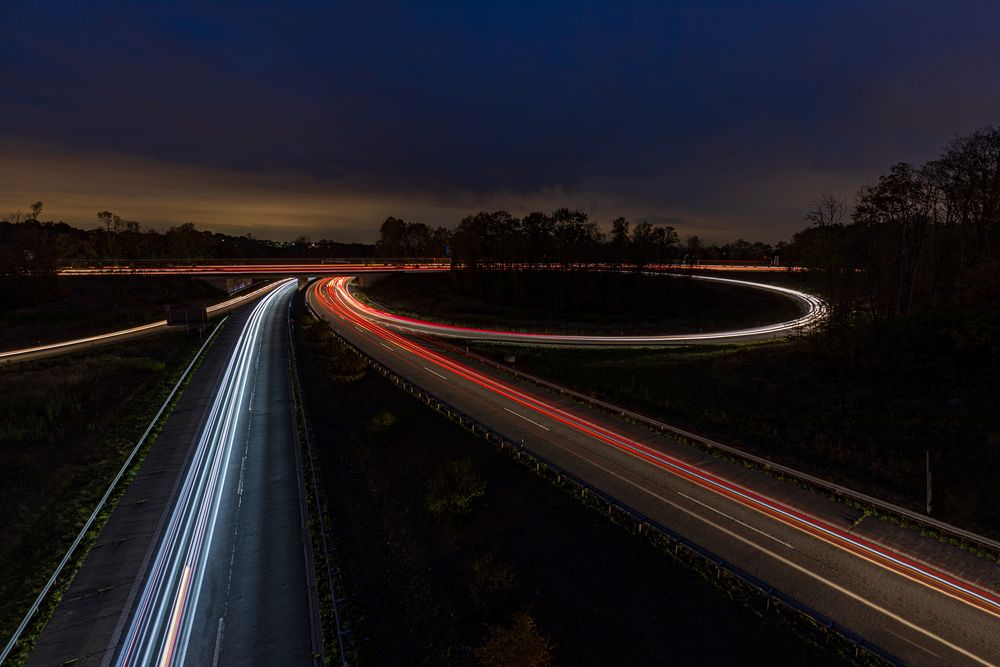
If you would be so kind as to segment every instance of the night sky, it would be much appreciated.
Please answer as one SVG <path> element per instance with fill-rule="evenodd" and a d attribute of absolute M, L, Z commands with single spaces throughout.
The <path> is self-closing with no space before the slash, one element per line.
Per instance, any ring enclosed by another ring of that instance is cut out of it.
<path fill-rule="evenodd" d="M 44 200 L 45 217 L 95 227 L 94 212 L 106 208 L 155 228 L 191 220 L 203 228 L 284 239 L 300 235 L 370 241 L 385 215 L 449 226 L 479 208 L 505 208 L 516 214 L 562 206 L 585 210 L 600 223 L 621 215 L 672 224 L 685 234 L 778 241 L 801 227 L 809 198 L 828 188 L 848 196 L 896 162 L 932 159 L 953 136 L 1000 121 L 1000 3 L 841 2 L 515 3 L 392 3 L 24 2 L 0 2 L 0 212 Z"/>

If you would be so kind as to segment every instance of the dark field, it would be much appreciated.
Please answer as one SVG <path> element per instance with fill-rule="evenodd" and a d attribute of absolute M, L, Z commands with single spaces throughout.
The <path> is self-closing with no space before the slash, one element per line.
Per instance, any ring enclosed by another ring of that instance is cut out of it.
<path fill-rule="evenodd" d="M 708 283 L 687 278 L 614 273 L 544 271 L 540 272 L 487 272 L 469 276 L 460 273 L 418 274 L 394 274 L 364 289 L 366 295 L 394 312 L 440 322 L 512 330 L 575 334 L 655 334 L 688 333 L 771 323 L 793 318 L 799 314 L 798 306 L 786 298 L 756 290 Z"/>
<path fill-rule="evenodd" d="M 300 366 L 321 476 L 329 500 L 338 564 L 348 585 L 347 604 L 360 664 L 476 664 L 491 627 L 510 627 L 519 613 L 527 613 L 536 624 L 535 644 L 548 642 L 555 664 L 841 664 L 839 657 L 801 640 L 777 618 L 760 616 L 646 542 L 631 535 L 436 413 L 358 363 L 358 359 L 338 346 L 325 326 L 297 318 L 303 327 Z"/>
<path fill-rule="evenodd" d="M 34 306 L 9 310 L 0 310 L 0 350 L 14 349 L 45 343 L 56 342 L 126 328 L 165 319 L 165 305 L 204 305 L 226 300 L 226 292 L 202 280 L 185 276 L 138 277 L 134 276 L 109 276 L 105 277 L 71 277 L 55 278 L 53 299 Z"/>
<path fill-rule="evenodd" d="M 0 368 L 0 508 L 0 572 L 0 640 L 6 641 L 51 573 L 202 341 L 196 334 L 167 333 L 100 351 Z"/>

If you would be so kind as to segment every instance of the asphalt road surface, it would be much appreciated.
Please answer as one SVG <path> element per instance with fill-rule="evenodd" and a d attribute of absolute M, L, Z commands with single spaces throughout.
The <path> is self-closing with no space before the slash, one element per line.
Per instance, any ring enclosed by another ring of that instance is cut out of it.
<path fill-rule="evenodd" d="M 294 280 L 276 288 L 256 305 L 234 347 L 150 567 L 115 656 L 116 665 L 304 665 L 313 663 L 314 639 L 306 567 L 289 378 L 287 307 L 295 285 Z"/>
<path fill-rule="evenodd" d="M 845 506 L 725 460 L 708 456 L 657 434 L 486 369 L 452 358 L 426 340 L 405 337 L 358 313 L 346 296 L 346 277 L 317 281 L 307 294 L 309 305 L 345 338 L 405 378 L 617 498 L 851 629 L 910 664 L 1000 664 L 1000 569 L 994 563 L 872 517 L 866 517 Z"/>

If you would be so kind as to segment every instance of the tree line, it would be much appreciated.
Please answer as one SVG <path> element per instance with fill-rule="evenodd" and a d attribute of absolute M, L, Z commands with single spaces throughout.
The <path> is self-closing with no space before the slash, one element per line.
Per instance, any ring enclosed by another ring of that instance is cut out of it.
<path fill-rule="evenodd" d="M 44 205 L 37 201 L 24 210 L 10 212 L 0 224 L 0 278 L 52 276 L 58 262 L 69 260 L 127 261 L 132 260 L 345 257 L 450 257 L 453 267 L 466 272 L 495 269 L 598 265 L 639 270 L 657 263 L 696 263 L 709 260 L 802 264 L 819 277 L 836 314 L 846 318 L 861 316 L 877 325 L 936 307 L 1000 303 L 997 273 L 1000 268 L 1000 129 L 986 128 L 952 141 L 939 158 L 922 165 L 896 164 L 875 183 L 862 187 L 852 204 L 828 192 L 813 200 L 805 217 L 810 226 L 795 234 L 790 243 L 770 244 L 740 240 L 723 244 L 708 244 L 694 234 L 682 240 L 673 226 L 618 217 L 604 228 L 583 212 L 564 208 L 517 217 L 506 211 L 484 211 L 464 217 L 453 230 L 388 216 L 380 227 L 376 244 L 347 244 L 303 237 L 287 243 L 199 230 L 190 222 L 159 232 L 105 210 L 96 214 L 97 227 L 85 231 L 60 222 L 41 222 Z"/>
<path fill-rule="evenodd" d="M 985 128 L 951 141 L 939 158 L 918 166 L 897 163 L 875 183 L 862 187 L 853 202 L 826 192 L 811 202 L 804 219 L 809 225 L 786 242 L 774 245 L 740 240 L 723 244 L 706 244 L 696 235 L 681 240 L 675 227 L 643 221 L 631 222 L 619 216 L 606 229 L 588 218 L 587 213 L 563 208 L 548 213 L 534 212 L 520 218 L 502 210 L 468 215 L 452 230 L 389 218 L 382 226 L 376 253 L 385 256 L 450 256 L 453 268 L 469 273 L 492 269 L 605 266 L 638 270 L 660 263 L 695 263 L 711 260 L 790 264 L 805 267 L 831 303 L 836 317 L 866 321 L 880 326 L 920 312 L 957 307 L 990 309 L 1000 302 L 1000 152 L 1000 129 Z"/>
<path fill-rule="evenodd" d="M 74 227 L 63 222 L 41 221 L 43 202 L 35 202 L 27 212 L 22 210 L 12 211 L 0 222 L 0 275 L 47 273 L 56 261 L 75 261 L 186 260 L 201 260 L 205 259 L 371 257 L 374 248 L 373 244 L 345 243 L 328 240 L 312 241 L 304 235 L 293 241 L 280 242 L 257 238 L 252 234 L 236 236 L 199 229 L 191 222 L 170 227 L 164 231 L 143 228 L 139 222 L 125 219 L 108 210 L 96 213 L 97 226 L 87 230 Z"/>
<path fill-rule="evenodd" d="M 974 308 L 995 309 L 1000 302 L 1000 184 L 1000 129 L 986 128 L 951 141 L 941 156 L 922 165 L 896 164 L 875 183 L 863 187 L 852 204 L 827 192 L 813 202 L 806 217 L 811 226 L 795 234 L 790 249 L 792 257 L 823 277 L 834 309 L 842 315 L 859 315 L 879 326 L 918 313 L 941 309 Z"/>
<path fill-rule="evenodd" d="M 56 272 L 60 264 L 71 261 L 126 263 L 136 260 L 197 260 L 263 258 L 317 258 L 340 257 L 363 258 L 372 257 L 373 244 L 343 243 L 327 240 L 313 241 L 304 236 L 289 242 L 277 242 L 257 238 L 252 235 L 234 236 L 197 229 L 193 223 L 186 223 L 160 231 L 142 228 L 140 222 L 124 219 L 110 210 L 96 213 L 97 226 L 89 230 L 79 229 L 63 222 L 41 221 L 44 208 L 42 202 L 35 202 L 26 210 L 10 211 L 0 223 L 0 308 L 17 308 L 49 300 L 58 295 Z"/>
<path fill-rule="evenodd" d="M 697 235 L 689 236 L 682 242 L 675 227 L 643 220 L 634 223 L 622 217 L 614 219 L 607 231 L 582 211 L 560 208 L 550 213 L 532 212 L 521 219 L 504 210 L 478 212 L 463 218 L 453 230 L 443 227 L 433 229 L 422 223 L 412 223 L 393 217 L 387 218 L 380 228 L 380 236 L 376 244 L 376 255 L 384 257 L 449 257 L 454 268 L 463 270 L 560 267 L 598 265 L 633 268 L 640 271 L 651 264 L 684 262 L 695 263 L 704 260 L 770 262 L 785 249 L 786 244 L 773 245 L 740 239 L 726 244 L 706 244 Z"/>

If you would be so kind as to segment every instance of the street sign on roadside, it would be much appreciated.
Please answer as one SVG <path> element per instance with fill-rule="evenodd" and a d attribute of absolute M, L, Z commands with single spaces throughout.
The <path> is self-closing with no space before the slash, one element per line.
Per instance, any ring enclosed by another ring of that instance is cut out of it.
<path fill-rule="evenodd" d="M 208 315 L 206 307 L 176 306 L 171 306 L 166 306 L 167 314 L 167 326 L 183 326 L 189 330 L 194 329 L 202 330 L 208 325 Z"/>

